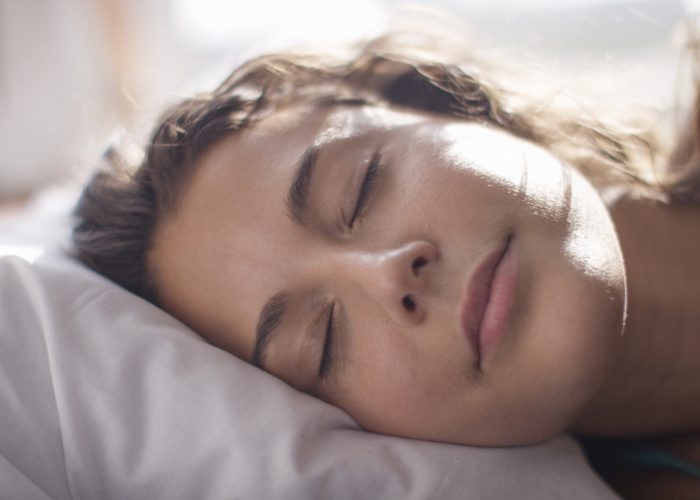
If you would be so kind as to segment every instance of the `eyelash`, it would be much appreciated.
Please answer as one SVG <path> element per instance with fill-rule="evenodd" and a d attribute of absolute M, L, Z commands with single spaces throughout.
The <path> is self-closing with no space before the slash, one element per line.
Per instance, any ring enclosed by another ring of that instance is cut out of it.
<path fill-rule="evenodd" d="M 329 318 L 327 323 L 326 332 L 319 370 L 319 378 L 323 380 L 328 374 L 333 352 L 332 351 L 333 347 L 334 331 L 333 323 L 334 315 L 335 303 L 330 306 Z"/>
<path fill-rule="evenodd" d="M 383 168 L 383 160 L 381 155 L 379 152 L 375 152 L 371 159 L 358 193 L 355 208 L 348 224 L 348 227 L 352 229 L 357 221 L 361 219 L 364 214 L 366 206 L 376 182 L 377 177 Z"/>
<path fill-rule="evenodd" d="M 353 213 L 347 225 L 351 229 L 354 227 L 355 223 L 361 220 L 373 189 L 376 183 L 377 176 L 383 168 L 382 156 L 379 152 L 375 152 L 371 159 L 358 193 Z M 326 331 L 319 369 L 319 378 L 322 380 L 327 377 L 332 360 L 335 330 L 334 327 L 334 314 L 335 304 L 331 304 Z"/>

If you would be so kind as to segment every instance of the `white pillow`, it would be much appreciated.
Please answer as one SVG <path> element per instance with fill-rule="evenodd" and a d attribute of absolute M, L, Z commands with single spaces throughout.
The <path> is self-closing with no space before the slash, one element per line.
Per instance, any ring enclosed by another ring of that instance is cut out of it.
<path fill-rule="evenodd" d="M 614 499 L 618 497 L 589 469 L 580 448 L 565 434 L 541 445 L 506 449 L 486 449 L 403 439 L 362 432 L 345 412 L 298 391 L 266 373 L 210 345 L 173 318 L 56 251 L 20 245 L 0 229 L 0 253 L 12 255 L 0 259 L 0 497 L 18 499 L 147 499 L 316 498 L 381 499 L 468 498 L 491 499 Z"/>

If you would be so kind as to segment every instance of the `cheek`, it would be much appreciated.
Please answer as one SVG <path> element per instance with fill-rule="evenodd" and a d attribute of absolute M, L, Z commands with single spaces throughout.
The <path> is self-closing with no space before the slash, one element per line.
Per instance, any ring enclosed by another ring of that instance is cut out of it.
<path fill-rule="evenodd" d="M 427 432 L 439 419 L 438 413 L 449 411 L 455 401 L 464 397 L 466 382 L 456 366 L 448 365 L 443 358 L 440 363 L 430 361 L 436 357 L 425 351 L 425 342 L 419 343 L 415 333 L 367 326 L 362 328 L 362 338 L 357 340 L 358 346 L 353 350 L 352 373 L 345 375 L 346 385 L 337 393 L 342 399 L 333 402 L 350 414 L 360 426 L 369 431 L 419 438 L 434 438 L 433 432 Z"/>
<path fill-rule="evenodd" d="M 580 399 L 586 398 L 586 393 L 595 388 L 610 367 L 621 341 L 625 306 L 624 289 L 621 283 L 612 284 L 606 279 L 586 274 L 566 261 L 566 265 L 553 268 L 548 276 L 544 277 L 536 306 L 546 314 L 540 315 L 539 328 L 535 327 L 532 331 L 538 333 L 543 354 L 548 353 L 553 367 L 570 376 L 562 380 L 568 380 Z"/>

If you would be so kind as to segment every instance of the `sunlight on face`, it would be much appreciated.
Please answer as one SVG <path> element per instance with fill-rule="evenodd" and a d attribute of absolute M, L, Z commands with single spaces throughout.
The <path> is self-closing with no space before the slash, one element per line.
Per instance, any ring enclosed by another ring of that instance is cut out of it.
<path fill-rule="evenodd" d="M 325 107 L 308 105 L 291 106 L 215 144 L 202 158 L 174 216 L 161 227 L 149 258 L 163 306 L 214 344 L 260 366 L 294 386 L 342 408 L 367 430 L 409 437 L 477 445 L 514 445 L 544 440 L 565 429 L 602 382 L 617 352 L 624 313 L 624 275 L 618 239 L 604 205 L 585 179 L 536 146 L 487 127 L 421 113 L 366 105 Z"/>

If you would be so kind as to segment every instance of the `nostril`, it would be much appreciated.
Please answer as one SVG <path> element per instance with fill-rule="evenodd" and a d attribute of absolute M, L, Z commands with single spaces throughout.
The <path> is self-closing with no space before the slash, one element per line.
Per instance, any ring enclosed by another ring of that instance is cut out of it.
<path fill-rule="evenodd" d="M 423 257 L 417 257 L 413 262 L 412 267 L 414 271 L 427 264 L 427 260 Z"/>
<path fill-rule="evenodd" d="M 416 307 L 416 305 L 413 299 L 408 295 L 405 295 L 402 300 L 402 304 L 405 309 L 410 312 L 414 311 Z"/>

